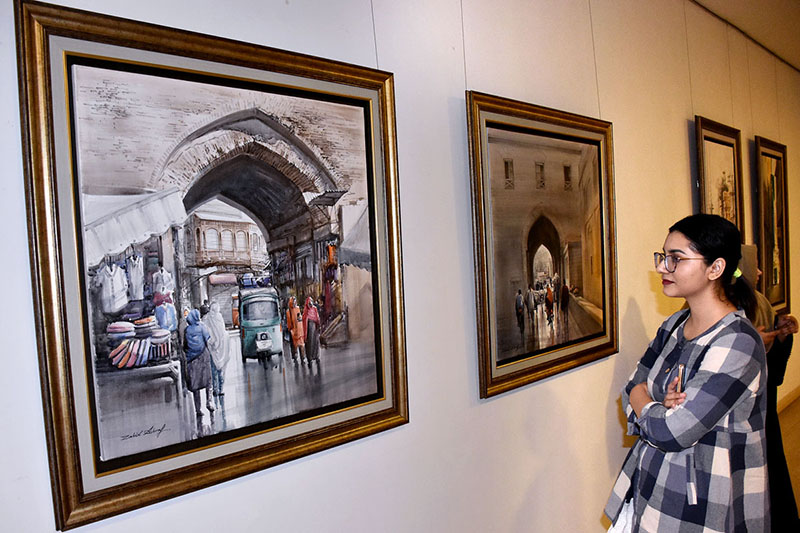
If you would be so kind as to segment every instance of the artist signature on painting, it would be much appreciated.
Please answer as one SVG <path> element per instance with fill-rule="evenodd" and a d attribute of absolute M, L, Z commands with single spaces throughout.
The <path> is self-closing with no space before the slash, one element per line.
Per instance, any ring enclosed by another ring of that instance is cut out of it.
<path fill-rule="evenodd" d="M 125 441 L 130 439 L 139 438 L 144 436 L 155 435 L 158 439 L 164 431 L 172 431 L 167 427 L 165 422 L 161 427 L 157 427 L 152 424 L 149 428 L 140 430 L 133 433 L 125 434 L 121 435 L 121 440 Z"/>

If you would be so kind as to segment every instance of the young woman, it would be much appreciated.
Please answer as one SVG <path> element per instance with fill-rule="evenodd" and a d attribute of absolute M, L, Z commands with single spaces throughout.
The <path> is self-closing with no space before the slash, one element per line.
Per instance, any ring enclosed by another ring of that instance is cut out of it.
<path fill-rule="evenodd" d="M 755 305 L 754 293 L 737 268 L 741 256 L 739 231 L 733 224 L 716 215 L 698 214 L 682 219 L 670 228 L 662 252 L 655 253 L 656 270 L 661 276 L 664 295 L 685 299 L 689 307 L 672 315 L 662 325 L 622 391 L 622 403 L 628 417 L 628 433 L 640 437 L 625 460 L 604 512 L 614 523 L 609 531 L 684 532 L 766 532 L 770 531 L 765 438 L 766 395 L 766 360 L 763 342 L 743 312 Z"/>

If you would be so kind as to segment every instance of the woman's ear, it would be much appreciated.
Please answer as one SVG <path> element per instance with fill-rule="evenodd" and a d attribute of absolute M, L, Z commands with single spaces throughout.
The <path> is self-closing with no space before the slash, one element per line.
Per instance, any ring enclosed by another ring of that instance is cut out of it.
<path fill-rule="evenodd" d="M 708 268 L 707 271 L 708 279 L 712 281 L 719 279 L 725 271 L 726 263 L 725 259 L 721 258 L 717 258 Z"/>

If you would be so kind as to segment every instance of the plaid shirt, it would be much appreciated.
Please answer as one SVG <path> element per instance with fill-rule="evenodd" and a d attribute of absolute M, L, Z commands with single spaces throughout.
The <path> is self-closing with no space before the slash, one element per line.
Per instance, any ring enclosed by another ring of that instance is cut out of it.
<path fill-rule="evenodd" d="M 626 498 L 632 497 L 634 509 L 633 531 L 656 533 L 677 532 L 766 532 L 770 531 L 765 432 L 766 402 L 766 360 L 763 342 L 742 311 L 731 312 L 707 331 L 688 341 L 683 338 L 683 325 L 689 310 L 676 312 L 663 323 L 622 392 L 622 402 L 628 418 L 628 434 L 640 436 L 624 462 L 605 509 L 605 514 L 614 522 Z M 666 386 L 679 362 L 685 363 L 685 403 L 669 410 L 662 405 Z M 646 381 L 653 402 L 644 407 L 638 419 L 628 401 L 633 386 Z"/>

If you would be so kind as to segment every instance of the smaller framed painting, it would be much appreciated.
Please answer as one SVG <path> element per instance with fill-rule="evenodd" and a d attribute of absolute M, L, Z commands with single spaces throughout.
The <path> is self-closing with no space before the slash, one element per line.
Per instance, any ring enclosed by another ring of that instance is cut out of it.
<path fill-rule="evenodd" d="M 467 91 L 467 109 L 471 162 L 480 381 L 480 397 L 487 398 L 560 373 L 617 352 L 618 345 L 612 144 L 612 126 L 609 122 L 486 94 Z"/>
<path fill-rule="evenodd" d="M 786 146 L 756 135 L 755 140 L 756 146 L 759 211 L 757 222 L 759 245 L 759 265 L 762 272 L 758 288 L 768 299 L 777 313 L 788 313 L 790 296 L 789 285 L 789 247 L 787 212 L 787 183 Z"/>
<path fill-rule="evenodd" d="M 739 228 L 743 243 L 745 238 L 743 210 L 741 156 L 741 135 L 739 130 L 701 116 L 695 116 L 698 169 L 698 181 L 700 212 L 719 215 L 735 224 Z"/>

